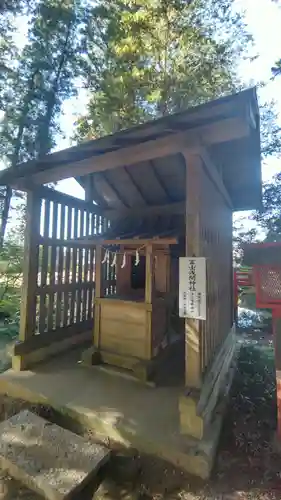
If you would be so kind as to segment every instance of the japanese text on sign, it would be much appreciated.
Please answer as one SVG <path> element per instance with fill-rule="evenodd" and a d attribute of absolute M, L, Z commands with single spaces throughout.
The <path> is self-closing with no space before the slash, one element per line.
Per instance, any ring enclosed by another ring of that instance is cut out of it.
<path fill-rule="evenodd" d="M 179 316 L 205 320 L 206 318 L 206 259 L 201 257 L 180 257 L 179 274 Z"/>

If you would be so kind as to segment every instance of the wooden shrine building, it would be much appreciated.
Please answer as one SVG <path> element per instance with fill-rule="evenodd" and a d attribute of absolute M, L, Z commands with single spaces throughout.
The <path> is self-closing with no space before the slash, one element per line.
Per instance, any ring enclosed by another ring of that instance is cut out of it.
<path fill-rule="evenodd" d="M 176 342 L 180 343 L 184 361 L 184 385 L 179 404 L 181 432 L 198 440 L 202 439 L 218 401 L 228 382 L 229 369 L 235 350 L 232 269 L 232 211 L 259 208 L 261 201 L 261 173 L 259 111 L 255 89 L 250 89 L 199 106 L 49 155 L 37 161 L 30 161 L 0 173 L 0 183 L 27 192 L 27 213 L 23 291 L 19 342 L 14 347 L 13 370 L 24 370 L 54 355 L 90 340 L 93 346 L 84 353 L 84 362 L 102 363 L 127 370 L 145 381 L 152 381 L 160 359 L 163 368 Z M 206 320 L 179 318 L 179 257 L 206 257 L 207 272 Z M 85 190 L 85 202 L 55 191 L 43 185 L 73 176 Z"/>

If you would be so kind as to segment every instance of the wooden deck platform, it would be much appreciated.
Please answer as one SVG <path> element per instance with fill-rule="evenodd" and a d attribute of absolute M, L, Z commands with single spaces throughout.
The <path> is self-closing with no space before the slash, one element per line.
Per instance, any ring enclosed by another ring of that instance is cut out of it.
<path fill-rule="evenodd" d="M 32 402 L 48 404 L 60 411 L 68 414 L 87 427 L 94 430 L 98 440 L 108 439 L 109 443 L 118 443 L 127 447 L 133 446 L 143 452 L 157 455 L 194 474 L 207 478 L 211 469 L 220 427 L 217 421 L 201 441 L 183 436 L 179 433 L 179 396 L 184 393 L 184 387 L 150 387 L 144 385 L 127 375 L 121 375 L 111 369 L 104 367 L 85 368 L 79 361 L 82 352 L 70 351 L 65 355 L 42 364 L 31 371 L 16 372 L 9 370 L 0 375 L 0 393 Z"/>

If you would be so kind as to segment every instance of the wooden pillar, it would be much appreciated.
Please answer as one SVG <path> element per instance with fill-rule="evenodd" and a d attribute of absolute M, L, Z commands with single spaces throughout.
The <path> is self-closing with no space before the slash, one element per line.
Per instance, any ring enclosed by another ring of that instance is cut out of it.
<path fill-rule="evenodd" d="M 147 245 L 146 250 L 146 268 L 145 291 L 145 304 L 152 304 L 153 288 L 153 250 L 152 245 Z M 152 311 L 147 309 L 146 314 L 146 355 L 147 359 L 151 359 L 152 355 Z"/>
<path fill-rule="evenodd" d="M 38 269 L 39 247 L 40 219 L 41 211 L 41 200 L 35 192 L 29 192 L 27 195 L 26 218 L 24 249 L 23 276 L 23 283 L 21 301 L 21 310 L 20 325 L 19 340 L 23 341 L 35 334 L 36 318 L 36 299 L 37 277 Z"/>
<path fill-rule="evenodd" d="M 20 322 L 19 339 L 22 343 L 27 340 L 35 334 L 36 322 L 36 295 L 38 270 L 39 252 L 40 219 L 41 213 L 41 200 L 36 192 L 28 192 L 27 196 L 26 215 L 26 221 L 24 247 L 23 278 L 21 301 Z M 18 370 L 22 370 L 26 368 L 22 357 L 15 355 L 12 360 L 13 369 Z"/>
<path fill-rule="evenodd" d="M 95 302 L 94 325 L 94 345 L 98 350 L 100 343 L 100 305 L 96 299 L 99 299 L 101 296 L 101 292 L 102 278 L 101 274 L 102 268 L 101 270 L 102 263 L 101 265 L 102 257 L 102 249 L 101 245 L 97 245 L 95 255 Z"/>
<path fill-rule="evenodd" d="M 186 165 L 186 256 L 200 256 L 200 200 L 202 195 L 200 182 L 202 170 L 202 161 L 200 157 L 196 155 L 191 155 L 186 153 L 184 154 Z M 187 318 L 185 320 L 185 382 L 186 386 L 191 388 L 200 389 L 202 383 L 201 376 L 201 358 L 200 325 L 200 321 Z"/>
<path fill-rule="evenodd" d="M 85 193 L 85 201 L 90 202 L 94 201 L 93 200 L 93 192 L 92 177 L 90 173 L 87 177 L 86 175 Z"/>
<path fill-rule="evenodd" d="M 152 303 L 152 299 L 153 279 L 153 254 L 152 245 L 147 245 L 146 250 L 146 269 L 145 290 L 145 302 L 148 303 Z"/>

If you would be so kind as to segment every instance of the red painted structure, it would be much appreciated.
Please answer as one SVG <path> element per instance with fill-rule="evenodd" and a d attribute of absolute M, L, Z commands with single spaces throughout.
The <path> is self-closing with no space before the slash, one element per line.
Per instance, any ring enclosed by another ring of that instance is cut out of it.
<path fill-rule="evenodd" d="M 281 266 L 263 265 L 253 266 L 254 275 L 254 279 L 256 288 L 256 304 L 258 308 L 264 308 L 271 309 L 275 311 L 279 309 L 281 314 Z"/>
<path fill-rule="evenodd" d="M 256 290 L 256 304 L 258 308 L 272 309 L 273 332 L 275 355 L 276 378 L 277 394 L 277 434 L 281 440 L 281 242 L 275 242 L 273 243 L 248 244 L 244 249 L 244 259 L 247 264 L 253 266 L 253 279 Z"/>
<path fill-rule="evenodd" d="M 235 319 L 237 319 L 238 302 L 240 289 L 245 287 L 249 287 L 253 286 L 254 282 L 253 281 L 253 275 L 252 268 L 240 267 L 242 268 L 236 269 L 234 271 L 233 281 L 234 291 L 234 303 L 235 315 Z"/>

